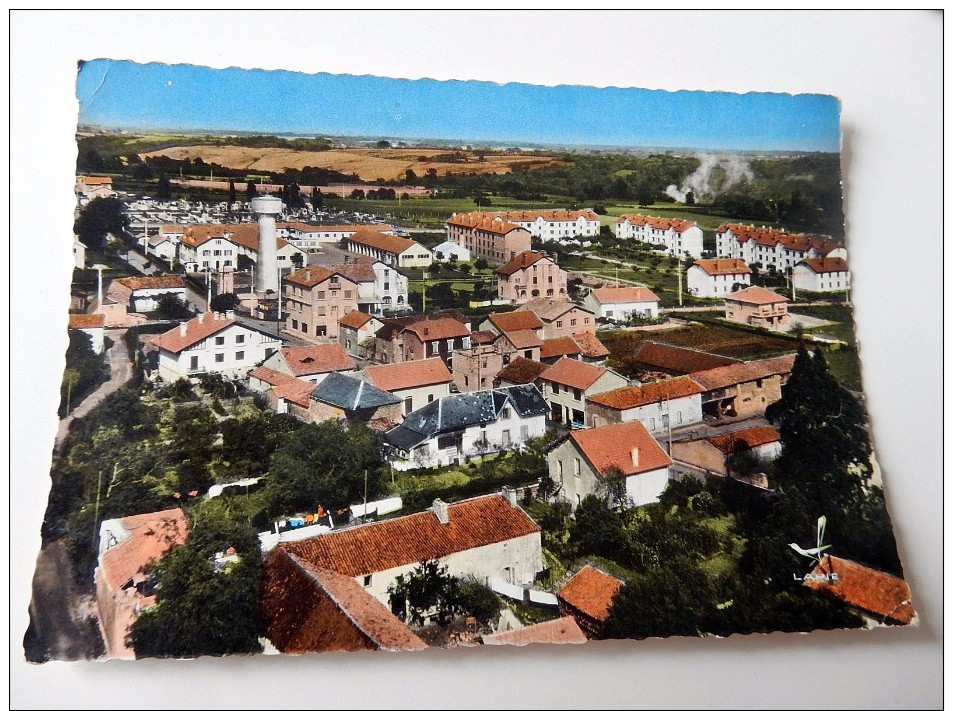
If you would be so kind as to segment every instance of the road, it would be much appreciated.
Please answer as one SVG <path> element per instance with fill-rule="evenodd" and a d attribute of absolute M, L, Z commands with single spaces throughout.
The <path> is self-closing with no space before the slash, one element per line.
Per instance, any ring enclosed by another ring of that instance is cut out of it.
<path fill-rule="evenodd" d="M 127 347 L 124 339 L 127 329 L 108 329 L 105 335 L 114 342 L 107 352 L 110 368 L 110 379 L 89 395 L 65 417 L 60 421 L 55 441 L 55 450 L 59 450 L 68 433 L 70 427 L 73 421 L 86 415 L 109 395 L 117 390 L 132 377 L 132 368 Z"/>

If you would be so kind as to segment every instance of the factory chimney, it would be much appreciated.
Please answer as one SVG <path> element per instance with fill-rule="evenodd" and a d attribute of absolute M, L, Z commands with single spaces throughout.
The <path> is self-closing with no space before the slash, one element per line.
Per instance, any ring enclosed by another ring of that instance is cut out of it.
<path fill-rule="evenodd" d="M 277 257 L 277 240 L 275 219 L 281 212 L 284 206 L 279 198 L 273 196 L 266 195 L 253 198 L 251 202 L 252 211 L 256 214 L 258 222 L 258 252 L 255 285 L 255 291 L 261 295 L 269 291 L 277 293 L 280 287 L 279 280 Z"/>

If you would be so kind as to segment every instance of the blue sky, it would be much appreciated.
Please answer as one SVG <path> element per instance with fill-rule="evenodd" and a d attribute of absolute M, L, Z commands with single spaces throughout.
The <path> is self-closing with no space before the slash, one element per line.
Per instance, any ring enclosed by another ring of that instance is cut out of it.
<path fill-rule="evenodd" d="M 470 81 L 404 80 L 377 77 L 213 68 L 185 65 L 145 64 L 112 60 L 87 61 L 79 71 L 77 90 L 82 124 L 141 129 L 225 130 L 318 135 L 383 136 L 397 138 L 441 138 L 467 142 L 496 141 L 520 143 L 670 147 L 704 150 L 725 149 L 811 151 L 840 151 L 839 102 L 835 97 L 814 94 L 730 93 L 560 86 L 554 87 Z"/>

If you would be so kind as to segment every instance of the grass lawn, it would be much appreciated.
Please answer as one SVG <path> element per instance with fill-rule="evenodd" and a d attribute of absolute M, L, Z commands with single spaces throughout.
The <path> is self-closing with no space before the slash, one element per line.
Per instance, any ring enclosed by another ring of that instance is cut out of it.
<path fill-rule="evenodd" d="M 844 341 L 852 346 L 856 345 L 852 307 L 845 305 L 823 305 L 825 306 L 807 307 L 789 306 L 789 313 L 799 314 L 831 321 L 831 324 L 814 328 L 805 329 L 806 332 Z"/>

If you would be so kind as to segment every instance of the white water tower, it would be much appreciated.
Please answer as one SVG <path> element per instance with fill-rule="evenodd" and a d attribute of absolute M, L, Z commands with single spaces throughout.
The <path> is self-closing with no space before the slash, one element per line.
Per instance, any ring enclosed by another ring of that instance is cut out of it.
<path fill-rule="evenodd" d="M 273 196 L 266 195 L 253 198 L 251 202 L 252 211 L 256 214 L 258 222 L 258 255 L 255 276 L 255 290 L 260 296 L 270 291 L 276 294 L 280 288 L 277 255 L 276 216 L 282 212 L 284 206 L 280 199 Z"/>

